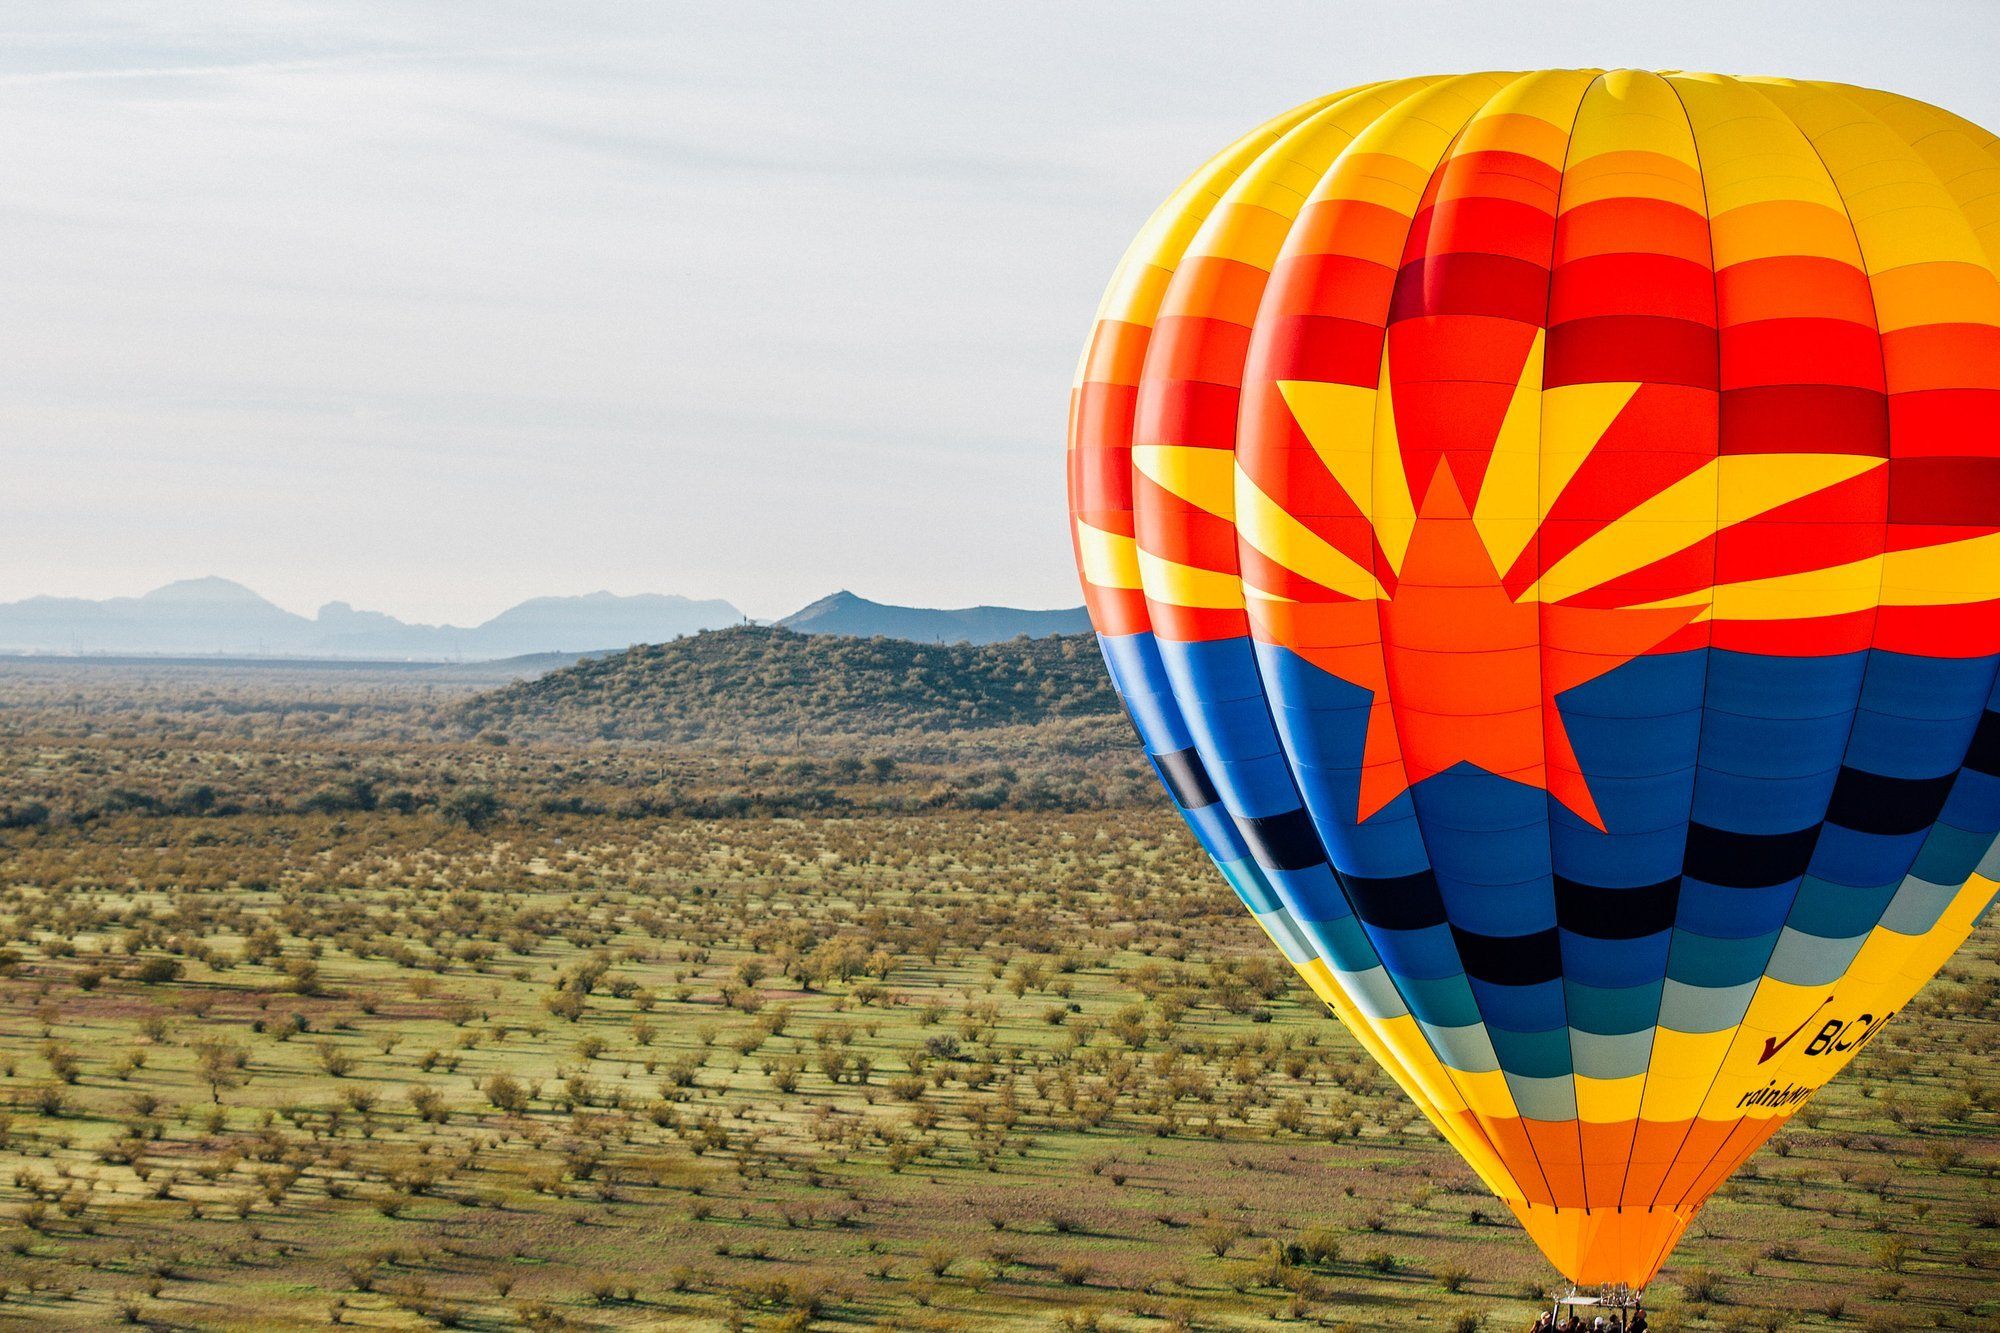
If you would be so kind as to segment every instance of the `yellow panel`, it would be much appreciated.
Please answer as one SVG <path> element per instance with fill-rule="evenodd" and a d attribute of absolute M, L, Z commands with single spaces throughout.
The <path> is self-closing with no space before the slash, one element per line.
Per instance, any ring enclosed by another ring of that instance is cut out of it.
<path fill-rule="evenodd" d="M 1969 323 L 2000 325 L 2000 285 L 1984 265 L 1928 263 L 1874 274 L 1873 287 L 1878 327 L 1884 332 L 1939 323 Z"/>
<path fill-rule="evenodd" d="M 1413 216 L 1419 207 L 1430 174 L 1428 170 L 1401 156 L 1361 152 L 1351 147 L 1342 157 L 1336 168 L 1315 192 L 1314 199 L 1335 199 L 1372 204 L 1406 217 Z M 1378 125 L 1402 123 L 1398 118 L 1386 117 Z M 1448 136 L 1440 136 L 1440 152 L 1448 142 Z M 1424 122 L 1426 128 L 1435 132 L 1436 127 Z M 1365 136 L 1357 136 L 1356 145 L 1360 144 Z"/>
<path fill-rule="evenodd" d="M 1715 532 L 1886 464 L 1884 459 L 1846 454 L 1741 454 L 1718 457 L 1641 503 L 1567 553 L 1522 599 L 1558 600 L 1601 585 L 1692 546 Z"/>
<path fill-rule="evenodd" d="M 1216 208 L 1203 229 L 1204 251 L 1213 255 L 1236 260 L 1267 271 L 1275 261 L 1296 214 L 1260 206 L 1225 202 Z"/>
<path fill-rule="evenodd" d="M 1449 78 L 1409 97 L 1393 114 L 1382 116 L 1360 131 L 1313 194 L 1314 199 L 1367 200 L 1413 217 L 1428 179 L 1459 130 L 1490 98 L 1517 76 L 1510 74 L 1486 73 Z"/>
<path fill-rule="evenodd" d="M 1983 265 L 1986 257 L 1958 205 L 1916 151 L 1882 122 L 1830 87 L 1775 80 L 1758 84 L 1807 135 L 1843 197 L 1870 273 L 1931 261 L 1950 261 Z"/>
<path fill-rule="evenodd" d="M 1401 1063 L 1407 1068 L 1433 1102 L 1444 1112 L 1467 1110 L 1466 1101 L 1452 1082 L 1449 1073 L 1437 1058 L 1414 1019 L 1407 1014 L 1373 1023 L 1373 1029 L 1386 1046 L 1395 1051 Z"/>
<path fill-rule="evenodd" d="M 1689 209 L 1698 215 L 1706 214 L 1706 197 L 1697 168 L 1659 152 L 1604 152 L 1581 161 L 1573 160 L 1565 170 L 1561 190 L 1561 204 L 1565 210 L 1608 199 L 1660 199 Z"/>
<path fill-rule="evenodd" d="M 1542 414 L 1540 404 L 1544 365 L 1545 331 L 1537 330 L 1523 363 L 1521 374 L 1500 425 L 1473 514 L 1475 525 L 1498 570 L 1506 571 L 1532 538 L 1540 517 L 1539 495 Z"/>
<path fill-rule="evenodd" d="M 1637 1119 L 1647 1078 L 1644 1073 L 1616 1079 L 1602 1079 L 1579 1075 L 1574 1077 L 1578 1119 L 1585 1122 L 1600 1124 L 1624 1123 Z"/>
<path fill-rule="evenodd" d="M 1545 517 L 1574 475 L 1641 386 L 1639 382 L 1603 382 L 1566 385 L 1547 390 L 1542 394 L 1540 512 Z"/>
<path fill-rule="evenodd" d="M 1854 562 L 1814 571 L 1721 585 L 1711 591 L 1711 616 L 1717 620 L 1806 618 L 1844 614 L 1865 610 L 1880 603 L 1883 593 L 1883 556 L 1872 556 Z"/>
<path fill-rule="evenodd" d="M 1597 75 L 1597 71 L 1553 70 L 1524 74 L 1492 97 L 1465 126 L 1455 153 L 1499 151 L 1536 157 L 1550 165 L 1560 167 L 1566 157 L 1569 135 L 1581 99 Z"/>
<path fill-rule="evenodd" d="M 1497 1069 L 1489 1071 L 1451 1070 L 1454 1081 L 1464 1095 L 1470 1109 L 1477 1115 L 1487 1118 L 1506 1118 L 1516 1116 L 1518 1112 L 1504 1073 Z"/>
<path fill-rule="evenodd" d="M 2000 597 L 2000 533 L 1963 541 L 1893 552 L 1883 558 L 1882 600 L 1885 605 L 1925 605 L 1954 604 Z"/>
<path fill-rule="evenodd" d="M 1321 462 L 1363 516 L 1369 518 L 1392 568 L 1399 569 L 1415 523 L 1415 507 L 1410 494 L 1395 421 L 1386 344 L 1377 387 L 1302 381 L 1279 381 L 1279 391 Z"/>
<path fill-rule="evenodd" d="M 1655 73 L 1620 69 L 1605 74 L 1585 94 L 1572 134 L 1567 160 L 1574 165 L 1605 154 L 1645 153 L 1661 155 L 1692 172 L 1698 165 L 1692 146 L 1687 115 L 1672 88 Z"/>
<path fill-rule="evenodd" d="M 1230 186 L 1222 204 L 1190 244 L 1188 255 L 1211 255 L 1253 263 L 1268 270 L 1276 252 L 1275 244 L 1268 254 L 1236 248 L 1235 238 L 1226 234 L 1219 218 L 1230 209 L 1248 207 L 1293 221 L 1340 151 L 1352 142 L 1355 134 L 1397 106 L 1403 99 L 1442 80 L 1435 77 L 1400 80 L 1353 91 L 1292 128 Z"/>
<path fill-rule="evenodd" d="M 1716 75 L 1675 73 L 1665 77 L 1683 103 L 1694 132 L 1712 217 L 1720 218 L 1746 206 L 1777 201 L 1803 201 L 1839 218 L 1846 213 L 1842 202 L 1819 159 L 1797 127 L 1758 89 Z M 1737 262 L 1717 254 L 1717 265 Z M 1776 249 L 1767 253 L 1802 253 L 1795 249 Z"/>
<path fill-rule="evenodd" d="M 1925 161 L 1962 212 L 1984 249 L 1988 268 L 2000 273 L 2000 141 L 1990 132 L 1948 112 L 1912 99 L 1868 89 L 1840 86 L 1842 94 L 1883 121 Z"/>
<path fill-rule="evenodd" d="M 1132 537 L 1106 532 L 1077 519 L 1075 525 L 1083 576 L 1090 583 L 1104 588 L 1137 589 L 1142 586 L 1135 541 Z"/>
<path fill-rule="evenodd" d="M 1801 256 L 1828 258 L 1859 268 L 1862 264 L 1852 225 L 1845 214 L 1816 202 L 1770 199 L 1711 214 L 1711 246 L 1714 266 L 1719 270 L 1756 259 Z"/>
<path fill-rule="evenodd" d="M 1230 451 L 1222 449 L 1168 445 L 1135 445 L 1131 450 L 1134 468 L 1171 494 L 1215 516 L 1234 521 L 1234 457 Z"/>
<path fill-rule="evenodd" d="M 1280 381 L 1277 389 L 1323 465 L 1364 517 L 1372 515 L 1374 490 L 1373 478 L 1375 421 L 1377 394 L 1376 387 L 1308 381 Z"/>
<path fill-rule="evenodd" d="M 1375 401 L 1376 407 L 1373 424 L 1373 459 L 1370 470 L 1371 509 L 1376 537 L 1392 569 L 1400 572 L 1416 521 L 1416 511 L 1404 466 L 1395 412 L 1388 347 L 1386 339 Z"/>
<path fill-rule="evenodd" d="M 1243 541 L 1277 564 L 1331 590 L 1359 599 L 1377 599 L 1383 595 L 1382 587 L 1371 572 L 1319 536 L 1266 495 L 1239 467 L 1236 472 L 1236 501 L 1238 530 Z"/>
<path fill-rule="evenodd" d="M 1637 382 L 1576 384 L 1542 391 L 1545 333 L 1537 331 L 1497 439 L 1472 517 L 1497 569 L 1507 571 L 1525 548 L 1574 475 L 1640 386 Z"/>
<path fill-rule="evenodd" d="M 1648 1120 L 1677 1122 L 1690 1120 L 1697 1114 L 1710 1087 L 1712 1072 L 1717 1062 L 1711 1059 L 1706 1067 L 1698 1072 L 1670 1073 L 1660 1062 L 1656 1048 L 1654 1063 L 1648 1073 L 1642 1100 L 1642 1116 Z"/>
<path fill-rule="evenodd" d="M 1880 605 L 1953 605 L 2000 598 L 2000 533 L 1896 552 L 1831 567 L 1718 586 L 1713 592 L 1714 616 L 1720 619 L 1789 619 L 1844 614 Z M 1685 597 L 1644 604 L 1648 607 L 1696 604 Z"/>
<path fill-rule="evenodd" d="M 1714 1074 L 1726 1055 L 1734 1036 L 1733 1028 L 1711 1033 L 1684 1033 L 1668 1028 L 1656 1028 L 1641 1111 L 1645 1119 L 1664 1122 L 1683 1121 L 1696 1115 Z"/>
<path fill-rule="evenodd" d="M 1204 569 L 1166 560 L 1140 548 L 1137 557 L 1142 586 L 1149 600 L 1181 607 L 1213 609 L 1241 609 L 1244 605 L 1241 581 L 1235 573 Z"/>

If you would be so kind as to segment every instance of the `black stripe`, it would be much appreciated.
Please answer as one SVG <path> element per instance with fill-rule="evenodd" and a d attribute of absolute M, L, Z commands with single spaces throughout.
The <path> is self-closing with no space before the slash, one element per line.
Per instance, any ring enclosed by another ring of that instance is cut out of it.
<path fill-rule="evenodd" d="M 1589 885 L 1557 876 L 1554 880 L 1558 926 L 1589 939 L 1626 940 L 1651 936 L 1672 927 L 1676 915 L 1680 886 L 1679 876 L 1661 883 L 1633 888 L 1611 888 Z"/>
<path fill-rule="evenodd" d="M 2000 713 L 1988 710 L 1982 714 L 1970 746 L 1964 766 L 1988 775 L 2000 775 Z"/>
<path fill-rule="evenodd" d="M 1803 875 L 1817 840 L 1818 825 L 1791 832 L 1767 835 L 1730 832 L 1691 822 L 1684 857 L 1685 875 L 1719 886 L 1747 888 L 1776 886 Z"/>
<path fill-rule="evenodd" d="M 1910 834 L 1925 830 L 1934 824 L 1949 795 L 1956 774 L 1924 779 L 1907 779 L 1880 775 L 1853 768 L 1842 767 L 1826 817 L 1832 822 L 1859 832 L 1888 835 Z"/>
<path fill-rule="evenodd" d="M 1214 804 L 1220 798 L 1197 752 L 1191 747 L 1180 751 L 1150 756 L 1157 773 L 1177 803 L 1187 809 L 1198 809 Z"/>
<path fill-rule="evenodd" d="M 1253 818 L 1238 818 L 1237 825 L 1254 858 L 1266 869 L 1294 871 L 1324 864 L 1327 859 L 1315 828 L 1306 812 L 1301 808 L 1275 815 Z"/>
<path fill-rule="evenodd" d="M 1416 929 L 1443 924 L 1447 917 L 1433 873 L 1426 870 L 1411 875 L 1391 878 L 1372 878 L 1342 875 L 1341 882 L 1348 892 L 1356 913 L 1365 924 L 1384 929 Z"/>
<path fill-rule="evenodd" d="M 1550 982 L 1563 975 L 1558 931 L 1554 928 L 1523 936 L 1497 937 L 1463 931 L 1454 926 L 1452 932 L 1466 974 L 1474 979 L 1492 984 L 1522 986 Z"/>

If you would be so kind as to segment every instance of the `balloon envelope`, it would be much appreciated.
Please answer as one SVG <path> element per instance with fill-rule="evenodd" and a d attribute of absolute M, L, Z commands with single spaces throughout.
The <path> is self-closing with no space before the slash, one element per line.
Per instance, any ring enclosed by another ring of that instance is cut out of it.
<path fill-rule="evenodd" d="M 1931 106 L 1868 89 L 1787 80 L 1589 70 L 1413 78 L 1360 87 L 1297 107 L 1229 146 L 1161 205 L 1112 278 L 1072 393 L 1068 466 L 1075 553 L 1106 661 L 1163 782 L 1232 885 L 1305 977 L 1572 1280 L 1644 1284 L 1711 1191 L 1911 1000 L 1993 899 L 2000 792 L 2000 152 L 1992 135 Z"/>

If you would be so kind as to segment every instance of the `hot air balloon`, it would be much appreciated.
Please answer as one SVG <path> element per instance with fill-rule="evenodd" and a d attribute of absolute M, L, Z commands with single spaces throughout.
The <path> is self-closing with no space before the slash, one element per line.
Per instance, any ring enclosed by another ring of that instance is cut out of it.
<path fill-rule="evenodd" d="M 1924 103 L 1856 86 L 1671 72 L 1564 70 L 1401 79 L 1319 98 L 1267 122 L 1203 166 L 1153 215 L 1115 273 L 1088 342 L 1071 400 L 1068 470 L 1075 552 L 1107 666 L 1165 786 L 1229 881 L 1309 983 L 1573 1282 L 1644 1286 L 1712 1191 L 1872 1039 L 1946 961 L 1994 898 L 2000 856 L 2000 148 L 1992 134 Z"/>

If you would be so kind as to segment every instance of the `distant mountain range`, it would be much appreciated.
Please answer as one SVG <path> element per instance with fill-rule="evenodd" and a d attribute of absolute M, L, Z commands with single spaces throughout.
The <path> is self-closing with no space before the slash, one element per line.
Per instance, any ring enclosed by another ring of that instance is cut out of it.
<path fill-rule="evenodd" d="M 1035 637 L 1086 632 L 1091 627 L 1085 609 L 1031 610 L 992 606 L 947 610 L 914 608 L 880 604 L 843 590 L 817 601 L 777 622 L 781 626 L 801 633 L 890 638 L 919 642 L 991 644 L 1024 635 Z"/>
<path fill-rule="evenodd" d="M 0 652 L 74 655 L 107 654 L 472 661 L 551 653 L 580 654 L 620 649 L 741 623 L 747 618 L 728 601 L 655 594 L 620 596 L 608 592 L 529 599 L 474 627 L 418 624 L 333 601 L 308 618 L 282 609 L 241 584 L 209 576 L 172 583 L 141 596 L 100 600 L 42 596 L 0 605 Z M 1084 611 L 1027 611 L 995 607 L 937 611 L 877 604 L 844 592 L 821 600 L 779 622 L 800 632 L 897 638 L 923 642 L 991 643 L 1024 634 L 1038 637 L 1088 628 Z"/>
<path fill-rule="evenodd" d="M 95 600 L 43 596 L 0 605 L 0 651 L 75 654 L 111 653 L 448 660 L 480 660 L 543 652 L 599 650 L 667 640 L 697 631 L 740 623 L 745 617 L 727 601 L 652 594 L 619 596 L 607 592 L 527 600 L 474 627 L 412 624 L 383 613 L 357 610 L 345 602 L 328 603 L 312 619 L 282 609 L 241 584 L 213 577 L 176 581 L 142 596 Z"/>

